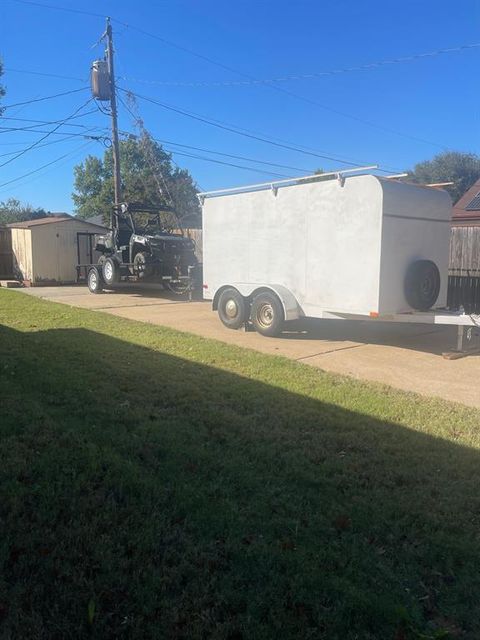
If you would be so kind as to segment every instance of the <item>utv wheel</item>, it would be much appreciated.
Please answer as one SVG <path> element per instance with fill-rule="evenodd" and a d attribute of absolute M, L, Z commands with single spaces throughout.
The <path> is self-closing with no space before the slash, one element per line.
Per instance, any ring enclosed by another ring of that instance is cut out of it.
<path fill-rule="evenodd" d="M 283 308 L 278 298 L 275 294 L 268 292 L 258 294 L 254 299 L 251 308 L 251 320 L 256 331 L 265 336 L 272 337 L 279 335 L 282 330 L 285 318 Z"/>
<path fill-rule="evenodd" d="M 113 285 L 119 281 L 120 273 L 118 262 L 112 258 L 108 256 L 103 263 L 102 268 L 102 274 L 104 282 L 109 286 Z"/>
<path fill-rule="evenodd" d="M 405 279 L 405 296 L 408 303 L 413 309 L 420 311 L 426 311 L 434 305 L 438 297 L 441 283 L 439 270 L 435 263 L 429 260 L 418 260 L 411 264 L 407 271 Z"/>
<path fill-rule="evenodd" d="M 93 267 L 88 271 L 87 278 L 87 283 L 90 293 L 98 294 L 103 292 L 103 285 L 101 273 L 97 267 Z"/>
<path fill-rule="evenodd" d="M 147 279 L 153 275 L 153 270 L 152 266 L 149 262 L 150 258 L 149 254 L 144 252 L 140 252 L 135 255 L 133 262 L 133 272 L 139 279 L 143 280 Z"/>
<path fill-rule="evenodd" d="M 226 327 L 233 329 L 238 329 L 244 325 L 248 318 L 247 307 L 246 302 L 242 295 L 234 288 L 226 288 L 220 295 L 218 303 L 218 314 L 221 321 Z"/>

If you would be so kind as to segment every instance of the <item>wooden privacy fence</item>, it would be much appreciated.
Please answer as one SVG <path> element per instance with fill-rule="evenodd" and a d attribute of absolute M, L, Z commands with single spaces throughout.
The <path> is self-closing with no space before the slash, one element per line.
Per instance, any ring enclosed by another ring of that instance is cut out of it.
<path fill-rule="evenodd" d="M 10 278 L 13 274 L 13 256 L 12 245 L 11 230 L 7 228 L 0 228 L 0 277 Z"/>
<path fill-rule="evenodd" d="M 453 310 L 462 308 L 466 314 L 480 314 L 480 227 L 470 226 L 458 226 L 451 229 L 447 307 Z"/>
<path fill-rule="evenodd" d="M 455 272 L 456 275 L 467 275 L 467 271 L 472 275 L 480 275 L 480 227 L 470 226 L 460 226 L 451 228 L 450 254 L 449 267 L 451 273 Z"/>

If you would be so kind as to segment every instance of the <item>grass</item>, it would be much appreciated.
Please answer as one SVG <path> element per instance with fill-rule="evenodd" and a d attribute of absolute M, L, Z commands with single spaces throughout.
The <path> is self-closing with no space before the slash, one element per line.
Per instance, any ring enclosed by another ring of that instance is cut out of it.
<path fill-rule="evenodd" d="M 17 292 L 0 291 L 0 636 L 1 640 L 85 638 L 263 640 L 271 639 L 396 640 L 480 637 L 480 496 L 479 411 L 333 375 L 281 358 L 268 356 L 170 330 L 34 299 Z"/>

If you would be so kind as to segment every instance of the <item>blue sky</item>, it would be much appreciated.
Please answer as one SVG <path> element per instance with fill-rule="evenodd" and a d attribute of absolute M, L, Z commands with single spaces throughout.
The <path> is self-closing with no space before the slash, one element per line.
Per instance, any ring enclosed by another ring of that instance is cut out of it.
<path fill-rule="evenodd" d="M 90 63 L 103 55 L 103 45 L 96 44 L 104 29 L 106 14 L 121 22 L 113 22 L 116 51 L 116 69 L 121 86 L 164 103 L 298 147 L 309 147 L 314 153 L 363 164 L 378 163 L 387 170 L 401 171 L 447 148 L 480 153 L 478 108 L 480 47 L 367 70 L 276 82 L 274 86 L 255 84 L 227 84 L 252 78 L 265 79 L 312 74 L 479 42 L 480 2 L 471 0 L 375 1 L 241 0 L 237 2 L 174 0 L 152 2 L 117 0 L 37 0 L 41 4 L 98 13 L 99 17 L 46 8 L 13 0 L 0 0 L 0 54 L 6 70 L 1 81 L 7 88 L 4 106 L 86 86 L 85 90 L 70 95 L 7 109 L 0 123 L 0 164 L 39 139 L 46 133 L 8 130 L 12 127 L 35 126 L 27 120 L 55 121 L 69 116 L 89 99 L 88 80 Z M 281 176 L 301 175 L 320 166 L 326 170 L 349 166 L 338 161 L 308 155 L 238 135 L 139 100 L 139 111 L 152 135 L 166 141 L 293 167 L 287 170 L 165 144 L 170 149 L 255 168 L 256 172 L 174 154 L 175 161 L 188 169 L 203 190 L 261 182 Z M 49 145 L 33 149 L 0 168 L 0 201 L 13 197 L 53 211 L 72 211 L 73 166 L 89 154 L 103 155 L 103 144 L 77 136 L 62 140 L 73 133 L 84 133 L 86 129 L 64 125 L 44 141 Z M 110 120 L 97 110 L 91 114 L 71 121 L 99 135 Z M 133 130 L 132 118 L 120 105 L 120 129 Z M 70 76 L 74 79 L 39 76 L 24 71 Z M 51 165 L 20 180 L 16 179 L 52 161 Z M 202 55 L 228 67 L 231 71 L 202 59 Z M 38 130 L 48 132 L 56 125 L 38 125 Z M 147 31 L 156 38 L 140 33 L 134 27 Z"/>

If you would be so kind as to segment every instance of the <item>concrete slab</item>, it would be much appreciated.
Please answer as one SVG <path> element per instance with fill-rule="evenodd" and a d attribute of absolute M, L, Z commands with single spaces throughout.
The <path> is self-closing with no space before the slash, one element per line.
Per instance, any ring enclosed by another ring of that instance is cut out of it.
<path fill-rule="evenodd" d="M 211 310 L 210 303 L 201 301 L 186 302 L 176 297 L 168 297 L 160 289 L 129 287 L 117 293 L 91 294 L 83 287 L 45 287 L 18 290 L 33 296 L 84 308 L 92 309 L 135 320 L 169 327 L 266 353 L 280 355 L 329 371 L 345 374 L 357 378 L 381 382 L 405 390 L 438 397 L 480 408 L 480 390 L 476 382 L 480 372 L 480 360 L 478 355 L 454 361 L 443 360 L 441 354 L 455 343 L 456 327 L 407 324 L 398 324 L 367 321 L 302 320 L 291 324 L 281 337 L 267 339 L 253 332 L 227 330 Z"/>

